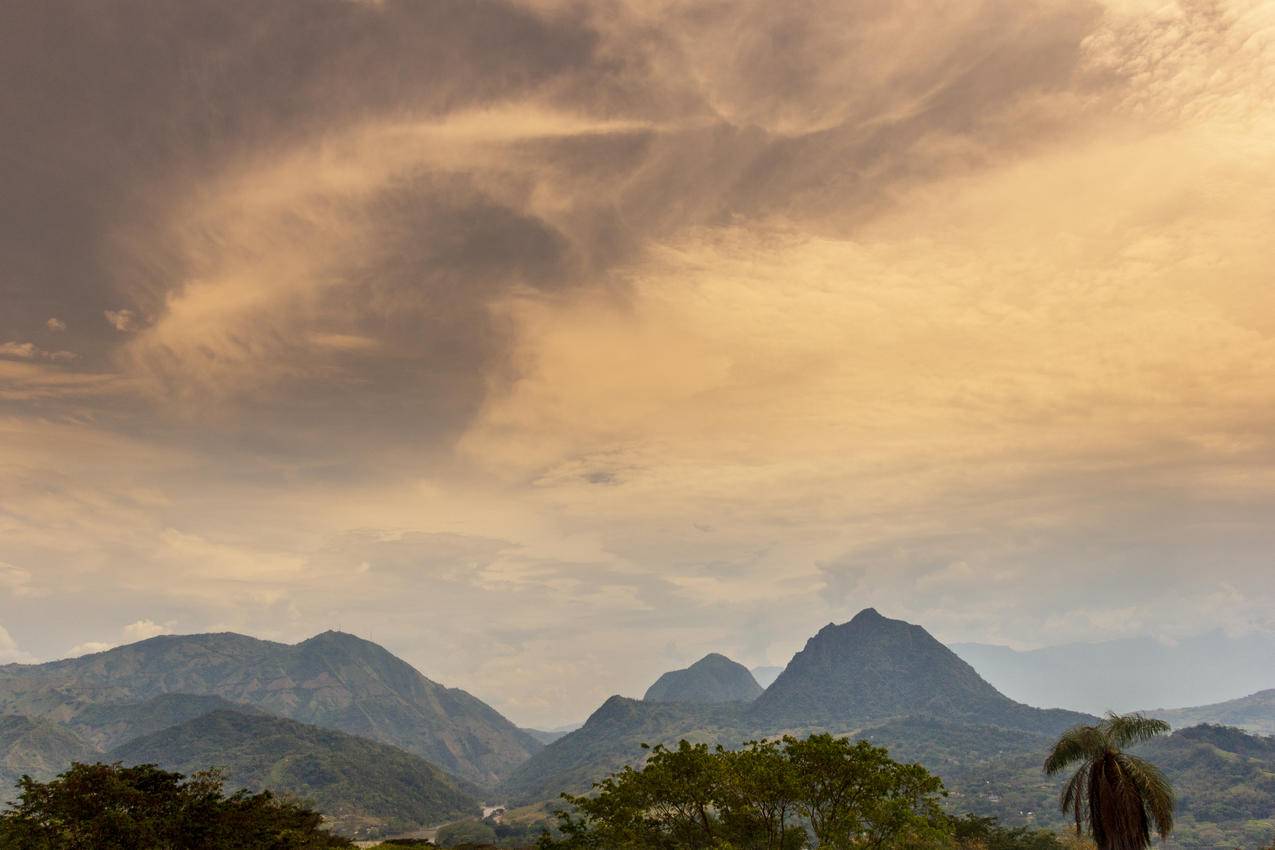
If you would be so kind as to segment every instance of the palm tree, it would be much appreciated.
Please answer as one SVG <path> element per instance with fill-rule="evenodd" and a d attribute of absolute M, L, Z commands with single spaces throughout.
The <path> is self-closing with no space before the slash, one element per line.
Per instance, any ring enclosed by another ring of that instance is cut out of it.
<path fill-rule="evenodd" d="M 1044 771 L 1051 776 L 1079 762 L 1079 767 L 1064 787 L 1060 799 L 1061 811 L 1073 813 L 1078 834 L 1084 821 L 1088 823 L 1098 850 L 1146 850 L 1150 843 L 1150 823 L 1164 840 L 1173 828 L 1174 801 L 1172 788 L 1158 768 L 1143 759 L 1124 753 L 1123 749 L 1169 731 L 1168 723 L 1138 714 L 1123 715 L 1109 714 L 1097 725 L 1080 725 L 1064 733 L 1054 746 L 1044 764 Z"/>

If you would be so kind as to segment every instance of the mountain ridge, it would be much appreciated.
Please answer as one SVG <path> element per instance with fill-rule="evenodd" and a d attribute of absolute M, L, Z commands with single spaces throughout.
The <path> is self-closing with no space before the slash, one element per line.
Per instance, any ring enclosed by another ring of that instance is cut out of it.
<path fill-rule="evenodd" d="M 35 665 L 9 665 L 0 669 L 0 710 L 68 723 L 96 703 L 138 703 L 173 692 L 216 697 L 253 706 L 276 715 L 377 740 L 414 753 L 463 778 L 481 784 L 493 784 L 543 746 L 482 701 L 464 691 L 436 683 L 379 645 L 346 633 L 329 631 L 295 644 L 277 643 L 231 632 L 160 636 L 87 656 Z"/>

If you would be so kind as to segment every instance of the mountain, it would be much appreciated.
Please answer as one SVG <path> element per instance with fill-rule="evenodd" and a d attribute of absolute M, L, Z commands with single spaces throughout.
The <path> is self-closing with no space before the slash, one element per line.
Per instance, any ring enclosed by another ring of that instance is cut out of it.
<path fill-rule="evenodd" d="M 844 625 L 826 627 L 813 637 L 772 685 L 752 702 L 705 704 L 641 701 L 612 696 L 580 729 L 554 742 L 514 771 L 500 788 L 515 803 L 555 798 L 560 791 L 586 791 L 591 782 L 643 758 L 642 744 L 675 744 L 680 738 L 729 746 L 782 733 L 824 731 L 879 737 L 901 752 L 944 753 L 950 764 L 969 762 L 975 771 L 1010 752 L 1031 751 L 1034 763 L 1049 744 L 1049 736 L 1091 717 L 1066 711 L 1045 711 L 1014 703 L 981 679 L 973 670 L 920 627 L 886 618 L 869 608 Z M 936 732 L 935 717 L 947 724 Z"/>
<path fill-rule="evenodd" d="M 546 745 L 551 743 L 580 728 L 584 724 L 578 723 L 563 726 L 545 730 L 523 727 L 523 731 L 530 735 L 538 741 Z"/>
<path fill-rule="evenodd" d="M 1203 725 L 1175 731 L 1171 736 L 1156 739 L 1135 750 L 1160 767 L 1173 786 L 1178 803 L 1179 814 L 1175 819 L 1173 844 L 1192 850 L 1210 850 L 1217 847 L 1270 846 L 1275 836 L 1275 738 L 1256 737 L 1234 728 Z"/>
<path fill-rule="evenodd" d="M 89 704 L 65 724 L 83 739 L 101 751 L 109 750 L 134 739 L 189 721 L 220 709 L 238 710 L 247 713 L 261 713 L 258 709 L 234 703 L 217 696 L 174 693 L 159 696 L 141 703 L 107 704 Z"/>
<path fill-rule="evenodd" d="M 411 830 L 481 813 L 473 785 L 463 784 L 421 758 L 380 743 L 335 731 L 264 714 L 218 709 L 181 724 L 132 740 L 111 751 L 107 758 L 129 764 L 151 763 L 186 774 L 216 766 L 224 770 L 228 788 L 265 789 L 309 800 L 332 821 L 334 828 L 345 834 L 368 834 Z"/>
<path fill-rule="evenodd" d="M 770 686 L 785 668 L 777 666 L 760 666 L 750 669 L 754 679 L 763 689 Z"/>
<path fill-rule="evenodd" d="M 1017 703 L 1000 693 L 968 665 L 919 626 L 887 618 L 869 607 L 844 624 L 825 626 L 796 654 L 776 680 L 747 710 L 759 727 L 773 729 L 823 728 L 848 732 L 871 723 L 917 714 L 1022 730 L 1055 733 L 1086 719 L 1085 715 L 1059 710 L 1041 710 Z"/>
<path fill-rule="evenodd" d="M 749 702 L 761 694 L 762 689 L 746 667 L 722 655 L 713 653 L 706 656 L 689 667 L 664 673 L 647 691 L 642 700 L 649 702 L 676 702 L 699 703 Z"/>
<path fill-rule="evenodd" d="M 54 777 L 75 761 L 97 761 L 97 754 L 93 747 L 69 729 L 54 722 L 12 714 L 0 716 L 0 801 L 7 801 L 16 797 L 16 782 L 24 774 L 42 781 Z"/>
<path fill-rule="evenodd" d="M 1151 704 L 1171 708 L 1212 704 L 1275 686 L 1275 635 L 1257 633 L 1236 637 L 1217 631 L 1169 643 L 1147 637 L 1062 645 L 1021 652 L 1004 646 L 965 643 L 951 644 L 951 648 L 1003 693 L 1027 704 L 1061 706 L 1094 713 L 1135 711 Z"/>
<path fill-rule="evenodd" d="M 1244 697 L 1210 705 L 1179 709 L 1157 709 L 1144 712 L 1150 716 L 1162 719 L 1179 729 L 1200 724 L 1220 724 L 1266 735 L 1275 735 L 1275 689 L 1269 689 Z"/>
<path fill-rule="evenodd" d="M 641 761 L 644 755 L 643 744 L 674 744 L 680 739 L 733 746 L 750 738 L 741 703 L 698 704 L 649 702 L 614 695 L 594 712 L 581 728 L 553 742 L 514 771 L 500 786 L 500 791 L 514 805 L 556 799 L 561 792 L 585 792 L 595 780 Z"/>
<path fill-rule="evenodd" d="M 490 707 L 466 692 L 435 683 L 380 646 L 346 633 L 327 632 L 293 646 L 230 633 L 157 637 L 97 654 L 39 665 L 7 665 L 0 668 L 0 710 L 71 722 L 91 705 L 137 703 L 170 693 L 216 696 L 285 717 L 370 738 L 423 757 L 458 776 L 482 784 L 493 784 L 543 746 Z"/>

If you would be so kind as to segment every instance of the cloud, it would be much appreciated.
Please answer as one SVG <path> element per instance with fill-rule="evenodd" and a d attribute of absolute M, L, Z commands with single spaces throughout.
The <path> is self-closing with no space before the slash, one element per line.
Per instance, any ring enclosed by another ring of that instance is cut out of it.
<path fill-rule="evenodd" d="M 37 356 L 38 350 L 34 344 L 29 342 L 21 343 L 11 341 L 0 343 L 0 356 L 22 359 L 32 359 Z"/>
<path fill-rule="evenodd" d="M 141 619 L 123 627 L 122 631 L 125 639 L 131 642 L 145 640 L 152 637 L 172 633 L 171 625 L 162 625 L 147 619 Z"/>
<path fill-rule="evenodd" d="M 66 323 L 62 320 L 55 317 L 47 319 L 46 328 L 51 332 L 58 333 L 66 331 L 67 327 Z"/>
<path fill-rule="evenodd" d="M 90 641 L 78 644 L 67 650 L 64 657 L 69 658 L 74 658 L 86 655 L 105 652 L 116 647 L 117 644 L 93 641 Z"/>
<path fill-rule="evenodd" d="M 22 651 L 10 634 L 4 627 L 0 625 L 0 663 L 29 663 L 34 660 L 30 654 Z"/>
<path fill-rule="evenodd" d="M 104 316 L 107 322 L 118 332 L 125 333 L 136 331 L 140 328 L 138 318 L 132 310 L 124 309 L 116 310 L 104 310 Z"/>
<path fill-rule="evenodd" d="M 45 350 L 30 342 L 20 342 L 9 341 L 0 343 L 0 358 L 13 358 L 23 360 L 36 360 L 41 359 L 61 363 L 67 363 L 77 359 L 78 355 L 74 352 L 62 350 L 51 351 Z"/>
<path fill-rule="evenodd" d="M 337 625 L 381 640 L 434 676 L 486 696 L 528 723 L 572 721 L 609 692 L 639 693 L 661 671 L 717 649 L 752 663 L 782 663 L 815 627 L 870 603 L 928 624 L 943 637 L 1032 643 L 1121 633 L 1130 624 L 1171 637 L 1228 620 L 1263 629 L 1275 604 L 1262 581 L 1275 497 L 1268 217 L 1273 203 L 1271 10 L 1261 3 L 977 2 L 958 4 L 644 0 L 323 4 L 196 0 L 163 17 L 136 0 L 72 9 L 12 5 L 0 13 L 0 61 L 38 97 L 0 91 L 0 122 L 22 128 L 0 166 L 5 202 L 23 210 L 0 235 L 6 262 L 0 355 L 0 546 L 1 620 L 39 657 L 181 628 L 234 628 L 285 640 Z M 31 329 L 70 334 L 77 356 L 41 348 Z M 41 50 L 53 31 L 66 51 Z M 44 605 L 67 612 L 53 628 Z"/>

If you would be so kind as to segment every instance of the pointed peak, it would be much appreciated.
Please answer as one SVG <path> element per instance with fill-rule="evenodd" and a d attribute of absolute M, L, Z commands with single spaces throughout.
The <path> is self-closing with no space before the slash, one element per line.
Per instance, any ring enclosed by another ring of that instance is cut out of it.
<path fill-rule="evenodd" d="M 888 619 L 883 616 L 873 607 L 868 607 L 863 609 L 859 612 L 851 619 L 850 623 L 859 623 L 877 621 L 882 621 Z"/>

